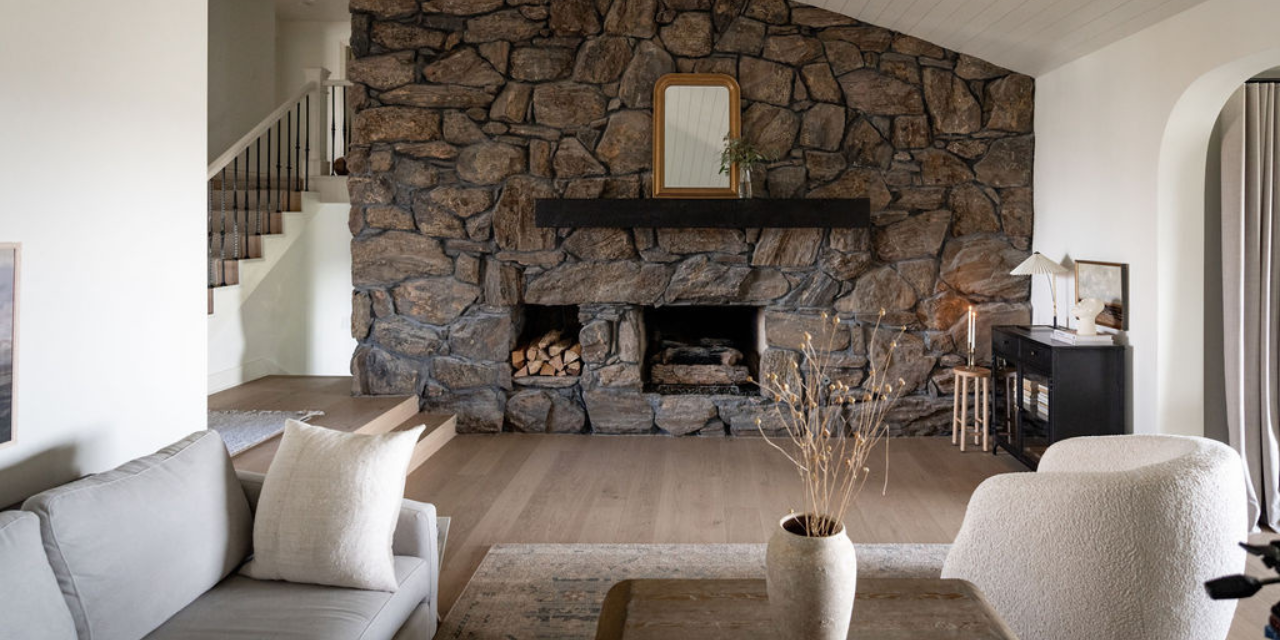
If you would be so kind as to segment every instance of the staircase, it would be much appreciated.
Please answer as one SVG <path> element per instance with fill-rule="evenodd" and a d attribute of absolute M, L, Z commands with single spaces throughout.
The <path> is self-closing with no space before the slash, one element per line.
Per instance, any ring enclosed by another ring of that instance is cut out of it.
<path fill-rule="evenodd" d="M 333 160 L 344 155 L 349 138 L 346 114 L 345 81 L 328 81 L 328 70 L 311 69 L 305 85 L 209 165 L 207 197 L 207 263 L 208 315 L 215 311 L 215 290 L 240 284 L 242 262 L 267 258 L 267 237 L 283 235 L 289 212 L 302 212 L 303 194 L 310 190 L 313 177 L 332 172 Z M 338 96 L 342 96 L 342 111 L 338 112 Z"/>
<path fill-rule="evenodd" d="M 214 289 L 240 284 L 240 262 L 246 260 L 257 260 L 265 257 L 265 236 L 284 234 L 285 212 L 301 212 L 305 180 L 284 180 L 246 174 L 237 178 L 229 175 L 225 181 L 220 177 L 209 181 L 208 243 L 208 313 L 213 314 Z"/>

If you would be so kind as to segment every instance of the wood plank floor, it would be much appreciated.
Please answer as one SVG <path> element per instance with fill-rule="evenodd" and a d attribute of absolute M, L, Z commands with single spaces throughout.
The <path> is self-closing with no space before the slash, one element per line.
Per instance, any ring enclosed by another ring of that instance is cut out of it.
<path fill-rule="evenodd" d="M 447 613 L 492 543 L 646 543 L 765 542 L 780 516 L 793 507 L 799 479 L 783 458 L 757 438 L 692 438 L 525 435 L 505 434 L 498 436 L 458 435 L 407 480 L 406 497 L 436 504 L 440 514 L 453 518 L 441 576 L 441 607 Z M 887 494 L 882 494 L 884 457 L 871 466 L 875 473 L 845 523 L 854 542 L 951 542 L 960 527 L 970 494 L 983 479 L 999 473 L 1027 470 L 1008 456 L 972 451 L 961 455 L 945 438 L 908 438 L 892 440 L 888 449 L 889 481 Z M 1280 593 L 1264 594 L 1241 604 L 1229 640 L 1256 640 L 1271 603 Z M 1260 563 L 1251 561 L 1251 572 L 1265 576 Z"/>
<path fill-rule="evenodd" d="M 781 456 L 757 438 L 695 438 L 575 436 L 504 434 L 499 436 L 457 436 L 407 480 L 406 497 L 434 503 L 441 514 L 452 518 L 441 583 L 441 606 L 448 610 L 492 543 L 528 542 L 634 543 L 765 542 L 781 516 L 796 505 L 800 478 Z M 875 472 L 845 523 L 856 542 L 950 542 L 959 528 L 969 495 L 982 480 L 994 474 L 1026 469 L 1006 455 L 994 456 L 977 451 L 961 454 L 944 438 L 894 439 L 888 449 L 890 474 L 888 492 L 882 496 L 884 458 L 871 465 Z"/>
<path fill-rule="evenodd" d="M 262 410 L 285 411 L 316 410 L 323 411 L 324 415 L 311 421 L 336 430 L 352 431 L 365 427 L 375 420 L 387 420 L 389 429 L 418 413 L 417 398 L 400 396 L 351 397 L 351 378 L 347 376 L 269 376 L 208 396 L 209 410 Z M 233 459 L 236 469 L 265 473 L 279 444 L 278 435 L 239 454 Z"/>

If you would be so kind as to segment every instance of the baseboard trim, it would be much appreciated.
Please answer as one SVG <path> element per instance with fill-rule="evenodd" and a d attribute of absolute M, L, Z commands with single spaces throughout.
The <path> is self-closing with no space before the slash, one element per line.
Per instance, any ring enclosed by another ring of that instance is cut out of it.
<path fill-rule="evenodd" d="M 274 362 L 266 358 L 258 358 L 233 368 L 209 374 L 208 379 L 208 396 L 213 394 L 270 375 L 288 375 L 286 371 Z"/>

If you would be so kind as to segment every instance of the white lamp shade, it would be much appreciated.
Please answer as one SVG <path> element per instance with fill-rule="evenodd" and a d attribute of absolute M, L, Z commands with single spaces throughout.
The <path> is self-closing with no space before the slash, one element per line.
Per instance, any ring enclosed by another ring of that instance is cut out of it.
<path fill-rule="evenodd" d="M 1038 252 L 1036 252 L 1020 264 L 1009 273 L 1012 275 L 1027 276 L 1034 275 L 1060 275 L 1069 273 L 1069 270 L 1058 263 L 1046 257 Z"/>

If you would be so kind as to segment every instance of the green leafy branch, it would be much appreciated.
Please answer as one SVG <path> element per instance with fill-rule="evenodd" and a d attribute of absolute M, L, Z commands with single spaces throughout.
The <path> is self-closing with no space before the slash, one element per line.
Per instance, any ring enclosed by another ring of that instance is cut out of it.
<path fill-rule="evenodd" d="M 749 170 L 753 168 L 764 164 L 769 161 L 752 143 L 745 138 L 730 138 L 726 135 L 721 157 L 720 173 L 727 175 L 734 164 L 745 170 Z"/>

